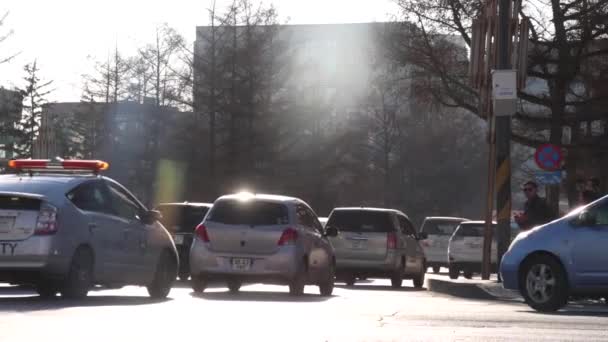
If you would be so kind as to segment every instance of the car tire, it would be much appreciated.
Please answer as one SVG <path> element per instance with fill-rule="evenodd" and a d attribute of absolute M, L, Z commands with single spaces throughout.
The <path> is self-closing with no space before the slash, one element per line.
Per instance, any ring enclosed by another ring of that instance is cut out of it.
<path fill-rule="evenodd" d="M 434 274 L 439 274 L 440 272 L 440 268 L 439 266 L 436 266 L 432 267 L 432 270 Z"/>
<path fill-rule="evenodd" d="M 469 270 L 465 270 L 463 273 L 464 278 L 468 279 L 472 279 L 473 277 L 473 272 Z"/>
<path fill-rule="evenodd" d="M 427 267 L 423 265 L 418 275 L 416 275 L 413 279 L 413 283 L 415 288 L 419 289 L 423 288 L 425 282 L 425 278 L 426 272 Z"/>
<path fill-rule="evenodd" d="M 208 285 L 208 280 L 205 276 L 201 275 L 196 275 L 198 276 L 192 276 L 191 279 L 191 284 L 192 288 L 195 293 L 203 293 L 206 289 Z"/>
<path fill-rule="evenodd" d="M 152 283 L 147 286 L 147 289 L 150 297 L 154 299 L 163 299 L 167 297 L 170 292 L 177 275 L 177 264 L 175 258 L 168 252 L 163 252 L 160 257 L 157 265 Z"/>
<path fill-rule="evenodd" d="M 397 270 L 395 270 L 390 279 L 391 281 L 391 286 L 393 289 L 397 289 L 401 288 L 403 280 L 404 274 L 404 265 L 402 261 L 400 265 Z"/>
<path fill-rule="evenodd" d="M 237 280 L 231 280 L 227 282 L 227 286 L 229 290 L 229 292 L 233 294 L 237 294 L 239 291 L 242 285 L 242 282 Z"/>
<path fill-rule="evenodd" d="M 566 273 L 561 264 L 553 257 L 549 255 L 538 255 L 525 262 L 522 266 L 522 270 L 519 281 L 521 293 L 528 305 L 537 311 L 542 312 L 552 312 L 558 310 L 567 304 L 569 293 L 569 287 Z"/>
<path fill-rule="evenodd" d="M 333 265 L 334 264 L 330 265 L 330 266 L 325 278 L 319 285 L 319 291 L 321 296 L 328 297 L 332 295 L 334 287 L 335 277 L 335 269 Z"/>
<path fill-rule="evenodd" d="M 188 280 L 190 276 L 190 272 L 186 270 L 187 271 L 180 271 L 178 275 L 179 280 L 184 282 Z"/>
<path fill-rule="evenodd" d="M 460 274 L 460 270 L 455 267 L 451 266 L 449 268 L 449 278 L 454 280 L 458 279 Z"/>
<path fill-rule="evenodd" d="M 54 298 L 57 294 L 59 291 L 58 287 L 56 285 L 49 281 L 41 281 L 36 284 L 35 288 L 37 293 L 38 293 L 41 298 Z"/>
<path fill-rule="evenodd" d="M 304 290 L 306 283 L 307 276 L 306 275 L 306 267 L 303 265 L 301 269 L 296 272 L 296 274 L 290 282 L 289 285 L 289 294 L 292 296 L 301 296 L 304 294 Z"/>
<path fill-rule="evenodd" d="M 60 290 L 62 297 L 69 299 L 82 299 L 86 297 L 93 284 L 93 256 L 90 250 L 85 248 L 80 248 L 76 250 L 71 262 L 68 274 L 65 279 L 62 288 Z"/>

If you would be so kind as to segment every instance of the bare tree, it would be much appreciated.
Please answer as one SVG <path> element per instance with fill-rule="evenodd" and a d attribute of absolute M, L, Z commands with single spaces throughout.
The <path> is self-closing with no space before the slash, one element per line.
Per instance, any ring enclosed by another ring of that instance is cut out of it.
<path fill-rule="evenodd" d="M 9 14 L 8 10 L 7 12 L 6 12 L 2 15 L 0 15 L 0 44 L 4 42 L 13 35 L 14 31 L 10 30 L 6 31 L 4 28 L 6 20 Z M 8 56 L 3 54 L 0 58 L 0 64 L 6 63 L 10 61 L 18 55 L 16 54 L 9 54 Z"/>
<path fill-rule="evenodd" d="M 512 135 L 513 141 L 529 146 L 537 146 L 545 141 L 557 144 L 570 151 L 582 148 L 580 144 L 565 141 L 563 134 L 564 127 L 578 128 L 581 122 L 604 118 L 608 113 L 599 109 L 607 100 L 602 96 L 594 96 L 592 92 L 580 92 L 590 87 L 582 80 L 585 72 L 595 59 L 608 57 L 608 50 L 601 41 L 608 37 L 607 17 L 608 1 L 604 0 L 592 1 L 578 0 L 565 3 L 558 0 L 545 1 L 528 1 L 519 10 L 520 14 L 531 21 L 531 48 L 527 72 L 530 82 L 540 84 L 540 88 L 528 87 L 519 93 L 522 103 L 521 110 L 515 115 Z M 403 39 L 394 40 L 393 49 L 395 58 L 413 64 L 431 76 L 428 90 L 434 99 L 450 107 L 462 107 L 484 118 L 486 114 L 479 111 L 477 94 L 467 83 L 467 60 L 450 53 L 462 42 L 471 47 L 472 21 L 480 12 L 483 2 L 479 0 L 396 0 L 402 9 L 403 18 L 417 24 L 416 28 L 409 27 L 396 36 Z M 555 187 L 550 192 L 550 200 L 556 210 L 559 196 L 559 188 Z M 584 112 L 579 109 L 591 107 L 595 109 Z"/>

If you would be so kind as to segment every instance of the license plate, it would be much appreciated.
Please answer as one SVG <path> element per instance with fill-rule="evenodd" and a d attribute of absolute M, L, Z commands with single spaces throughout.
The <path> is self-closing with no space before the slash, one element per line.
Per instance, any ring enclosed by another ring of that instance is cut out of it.
<path fill-rule="evenodd" d="M 174 241 L 176 245 L 180 245 L 184 243 L 184 236 L 182 235 L 178 235 L 174 236 Z"/>
<path fill-rule="evenodd" d="M 245 271 L 250 269 L 251 267 L 251 259 L 247 258 L 233 258 L 231 259 L 232 269 L 234 270 Z"/>
<path fill-rule="evenodd" d="M 367 246 L 367 241 L 363 240 L 354 240 L 352 243 L 352 248 L 355 249 L 365 249 Z"/>
<path fill-rule="evenodd" d="M 13 228 L 15 217 L 9 217 L 3 216 L 5 217 L 0 217 L 0 233 L 6 233 L 10 232 Z"/>

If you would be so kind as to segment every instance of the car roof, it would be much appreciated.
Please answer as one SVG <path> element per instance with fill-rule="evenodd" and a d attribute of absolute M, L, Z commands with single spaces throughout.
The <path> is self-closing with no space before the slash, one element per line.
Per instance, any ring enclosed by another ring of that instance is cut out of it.
<path fill-rule="evenodd" d="M 476 225 L 485 224 L 485 221 L 477 220 L 473 220 L 475 221 L 466 221 L 461 223 L 461 225 Z M 495 225 L 497 224 L 494 220 L 492 224 Z"/>
<path fill-rule="evenodd" d="M 88 180 L 106 178 L 90 174 L 85 175 L 79 174 L 36 174 L 32 175 L 24 174 L 8 174 L 0 175 L 0 191 L 18 191 L 26 193 L 30 193 L 44 195 L 57 191 L 57 189 L 67 191 Z"/>
<path fill-rule="evenodd" d="M 160 203 L 157 205 L 158 207 L 165 206 L 179 206 L 198 207 L 206 207 L 210 208 L 213 204 L 212 203 L 194 202 L 173 202 L 169 203 Z"/>
<path fill-rule="evenodd" d="M 222 196 L 216 201 L 223 200 L 237 200 L 242 199 L 246 196 L 250 199 L 262 200 L 270 202 L 279 203 L 287 203 L 300 202 L 304 203 L 303 201 L 297 198 L 288 196 L 267 194 L 250 194 L 244 195 L 236 193 L 238 194 L 231 194 Z"/>
<path fill-rule="evenodd" d="M 339 208 L 334 208 L 334 211 L 338 210 L 342 210 L 346 211 L 350 210 L 369 211 L 388 212 L 401 213 L 399 210 L 387 208 L 366 207 L 337 207 Z"/>
<path fill-rule="evenodd" d="M 458 217 L 452 217 L 434 216 L 429 216 L 431 217 L 426 217 L 425 220 L 433 220 L 450 221 L 469 221 L 469 219 Z"/>

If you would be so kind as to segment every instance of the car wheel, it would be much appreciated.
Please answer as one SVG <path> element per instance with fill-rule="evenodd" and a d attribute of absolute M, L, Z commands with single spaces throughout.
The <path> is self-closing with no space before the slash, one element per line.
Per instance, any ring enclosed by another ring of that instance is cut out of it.
<path fill-rule="evenodd" d="M 305 269 L 307 269 L 303 266 L 300 270 L 298 270 L 296 274 L 289 284 L 289 294 L 293 296 L 300 296 L 304 294 L 304 290 L 306 281 L 306 276 Z"/>
<path fill-rule="evenodd" d="M 420 271 L 419 274 L 414 277 L 413 280 L 414 287 L 419 289 L 423 287 L 424 286 L 425 278 L 426 271 L 427 267 L 423 265 L 423 266 Z"/>
<path fill-rule="evenodd" d="M 455 267 L 451 266 L 449 268 L 449 278 L 454 280 L 459 278 L 460 272 L 460 270 Z"/>
<path fill-rule="evenodd" d="M 87 249 L 83 248 L 79 248 L 73 256 L 68 274 L 65 279 L 64 283 L 60 292 L 62 296 L 69 299 L 81 299 L 86 297 L 93 283 L 93 257 L 91 252 Z"/>
<path fill-rule="evenodd" d="M 177 265 L 175 259 L 167 252 L 163 252 L 160 257 L 159 261 L 157 265 L 153 281 L 147 288 L 150 297 L 156 299 L 162 299 L 167 297 L 175 281 L 177 274 Z"/>
<path fill-rule="evenodd" d="M 57 286 L 49 281 L 40 281 L 35 285 L 36 291 L 40 297 L 45 298 L 51 298 L 55 297 L 59 290 Z"/>
<path fill-rule="evenodd" d="M 440 268 L 439 266 L 436 266 L 432 267 L 432 270 L 434 274 L 436 274 L 440 273 Z"/>
<path fill-rule="evenodd" d="M 469 270 L 465 270 L 463 273 L 463 276 L 467 279 L 472 279 L 473 275 L 473 272 Z"/>
<path fill-rule="evenodd" d="M 560 263 L 552 257 L 547 255 L 539 255 L 526 262 L 523 266 L 522 272 L 520 278 L 520 290 L 527 304 L 537 311 L 546 312 L 556 311 L 566 305 L 568 298 L 568 284 L 566 274 Z"/>
<path fill-rule="evenodd" d="M 192 288 L 195 293 L 203 293 L 207 287 L 208 285 L 208 280 L 205 276 L 201 275 L 196 275 L 198 276 L 192 276 L 191 282 Z"/>
<path fill-rule="evenodd" d="M 393 274 L 391 277 L 391 287 L 395 289 L 401 288 L 402 284 L 404 271 L 404 266 L 402 261 L 400 265 L 396 271 L 395 270 Z"/>
<path fill-rule="evenodd" d="M 238 293 L 243 283 L 237 280 L 231 280 L 227 282 L 227 286 L 229 290 L 229 292 L 234 294 Z"/>
<path fill-rule="evenodd" d="M 334 264 L 330 265 L 329 269 L 326 275 L 326 279 L 322 281 L 319 285 L 320 296 L 326 296 L 324 297 L 330 296 L 332 295 L 334 287 L 335 274 L 335 270 L 333 265 Z"/>

